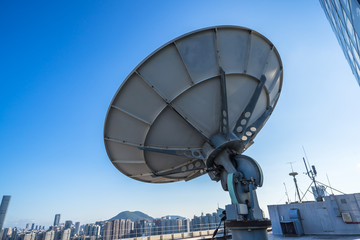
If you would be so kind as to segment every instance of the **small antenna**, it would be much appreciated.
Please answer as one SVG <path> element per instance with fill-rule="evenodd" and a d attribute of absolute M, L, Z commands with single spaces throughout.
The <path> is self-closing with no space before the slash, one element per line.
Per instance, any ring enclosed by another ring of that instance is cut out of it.
<path fill-rule="evenodd" d="M 307 164 L 310 166 L 309 160 L 305 150 L 304 146 L 302 146 L 303 151 L 306 159 L 307 160 Z M 305 160 L 304 159 L 304 161 L 305 161 Z"/>
<path fill-rule="evenodd" d="M 334 195 L 333 191 L 333 187 L 332 189 L 329 179 L 327 172 L 326 174 L 327 180 L 332 193 L 332 195 Z"/>
<path fill-rule="evenodd" d="M 293 165 L 292 164 L 296 162 L 297 161 L 293 161 L 289 162 L 286 162 L 291 165 L 291 168 L 292 172 L 294 172 L 293 167 Z"/>
<path fill-rule="evenodd" d="M 285 189 L 285 193 L 287 197 L 287 199 L 288 201 L 286 202 L 290 203 L 290 201 L 287 189 L 285 182 L 283 182 Z"/>
<path fill-rule="evenodd" d="M 311 175 L 307 166 L 307 164 L 305 158 L 303 157 L 304 164 L 306 169 L 306 175 L 308 175 L 311 179 Z"/>

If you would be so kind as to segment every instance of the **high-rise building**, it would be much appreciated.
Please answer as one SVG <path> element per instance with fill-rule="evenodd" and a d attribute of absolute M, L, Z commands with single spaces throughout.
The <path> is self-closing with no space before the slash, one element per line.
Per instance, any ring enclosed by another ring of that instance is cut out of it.
<path fill-rule="evenodd" d="M 120 219 L 119 234 L 119 238 L 123 238 L 123 237 L 125 234 L 126 220 L 124 219 Z"/>
<path fill-rule="evenodd" d="M 75 234 L 78 235 L 79 235 L 80 231 L 80 222 L 75 222 Z"/>
<path fill-rule="evenodd" d="M 127 219 L 125 223 L 125 231 L 124 231 L 126 236 L 130 236 L 129 235 L 133 229 L 134 227 L 133 222 L 129 219 Z"/>
<path fill-rule="evenodd" d="M 143 236 L 147 236 L 149 234 L 150 228 L 150 224 L 148 220 L 146 219 L 142 219 L 136 222 L 135 221 L 134 229 L 136 237 Z"/>
<path fill-rule="evenodd" d="M 27 233 L 23 235 L 21 235 L 20 239 L 23 240 L 35 240 L 36 236 L 37 235 L 33 232 L 29 232 L 31 233 Z"/>
<path fill-rule="evenodd" d="M 153 222 L 153 231 L 151 231 L 155 234 L 153 235 L 160 235 L 164 234 L 164 225 L 165 225 L 164 223 L 165 219 L 154 219 Z"/>
<path fill-rule="evenodd" d="M 3 231 L 1 240 L 9 240 L 12 234 L 12 229 L 10 228 L 5 228 Z"/>
<path fill-rule="evenodd" d="M 66 229 L 71 228 L 71 227 L 73 224 L 71 220 L 67 220 L 66 222 L 65 220 L 65 227 L 64 228 Z"/>
<path fill-rule="evenodd" d="M 183 222 L 183 231 L 186 232 L 190 232 L 190 221 L 191 223 L 190 219 L 186 218 L 188 219 L 184 219 Z"/>
<path fill-rule="evenodd" d="M 43 240 L 45 236 L 45 232 L 43 232 L 37 231 L 36 233 L 35 240 Z"/>
<path fill-rule="evenodd" d="M 95 225 L 99 225 L 100 227 L 100 236 L 103 236 L 104 226 L 105 222 L 103 221 L 97 221 L 96 220 Z"/>
<path fill-rule="evenodd" d="M 104 227 L 103 236 L 103 240 L 111 240 L 112 238 L 112 234 L 113 222 L 109 221 L 107 222 L 105 222 Z"/>
<path fill-rule="evenodd" d="M 178 218 L 174 221 L 176 221 L 176 233 L 184 232 L 183 231 L 183 229 L 182 220 Z"/>
<path fill-rule="evenodd" d="M 57 228 L 54 232 L 54 240 L 61 240 L 62 235 L 62 231 L 58 229 Z"/>
<path fill-rule="evenodd" d="M 60 222 L 60 217 L 61 215 L 60 214 L 56 214 L 54 220 L 54 226 L 59 226 Z"/>
<path fill-rule="evenodd" d="M 54 230 L 50 230 L 50 231 L 45 232 L 43 239 L 44 240 L 54 240 L 54 236 L 55 234 Z"/>
<path fill-rule="evenodd" d="M 99 225 L 93 225 L 92 227 L 91 236 L 99 237 L 100 236 L 100 232 L 101 228 Z"/>
<path fill-rule="evenodd" d="M 12 230 L 12 234 L 10 240 L 16 240 L 17 238 L 18 232 L 19 232 L 17 228 L 18 227 L 14 227 Z"/>
<path fill-rule="evenodd" d="M 11 198 L 12 197 L 8 195 L 4 195 L 2 199 L 2 201 L 0 207 L 0 231 L 2 230 L 5 219 L 5 218 L 9 204 Z"/>
<path fill-rule="evenodd" d="M 89 237 L 87 236 L 92 236 L 99 237 L 100 235 L 101 226 L 100 225 L 92 224 L 86 224 L 84 227 L 84 236 Z"/>
<path fill-rule="evenodd" d="M 359 85 L 360 85 L 360 0 L 319 0 L 322 7 L 326 15 L 342 49 L 346 58 Z"/>
<path fill-rule="evenodd" d="M 201 227 L 202 222 L 201 221 L 201 217 L 195 216 L 194 216 L 191 222 L 192 224 L 192 231 L 198 231 L 202 230 Z"/>
<path fill-rule="evenodd" d="M 71 229 L 69 228 L 70 229 L 66 229 L 62 231 L 60 240 L 70 240 Z"/>
<path fill-rule="evenodd" d="M 112 237 L 112 240 L 119 239 L 120 227 L 120 220 L 118 219 L 114 219 L 116 220 L 113 220 Z"/>

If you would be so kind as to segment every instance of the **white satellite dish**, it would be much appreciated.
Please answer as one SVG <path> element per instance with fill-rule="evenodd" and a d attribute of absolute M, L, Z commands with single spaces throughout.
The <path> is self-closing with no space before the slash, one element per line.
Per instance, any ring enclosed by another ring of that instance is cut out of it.
<path fill-rule="evenodd" d="M 253 30 L 234 26 L 220 26 L 195 31 L 182 36 L 164 45 L 150 55 L 134 69 L 119 88 L 110 105 L 106 118 L 104 132 L 105 145 L 109 158 L 116 168 L 126 175 L 140 181 L 157 183 L 172 182 L 182 180 L 189 180 L 204 174 L 211 165 L 217 140 L 223 143 L 231 142 L 235 151 L 242 153 L 249 146 L 270 115 L 277 102 L 282 84 L 282 64 L 277 50 L 268 39 Z"/>
<path fill-rule="evenodd" d="M 134 69 L 119 88 L 111 103 L 106 117 L 104 131 L 105 146 L 109 157 L 115 167 L 128 176 L 137 180 L 154 183 L 163 183 L 184 180 L 190 180 L 206 173 L 215 181 L 220 181 L 224 190 L 229 191 L 232 203 L 226 206 L 226 226 L 232 230 L 232 239 L 237 240 L 246 238 L 253 239 L 267 239 L 267 229 L 271 222 L 264 218 L 256 196 L 256 188 L 262 186 L 263 176 L 261 169 L 257 162 L 251 158 L 242 154 L 253 142 L 253 140 L 270 116 L 278 100 L 282 85 L 282 64 L 278 52 L 268 39 L 253 30 L 234 26 L 219 26 L 198 30 L 182 36 L 164 45 L 149 56 Z"/>

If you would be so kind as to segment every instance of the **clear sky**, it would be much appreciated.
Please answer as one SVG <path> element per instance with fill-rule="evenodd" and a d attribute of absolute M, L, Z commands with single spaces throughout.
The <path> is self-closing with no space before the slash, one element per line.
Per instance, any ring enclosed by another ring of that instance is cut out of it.
<path fill-rule="evenodd" d="M 107 108 L 118 87 L 134 67 L 150 53 L 173 38 L 196 29 L 216 25 L 238 25 L 254 29 L 269 38 L 279 51 L 284 67 L 284 79 L 282 92 L 278 104 L 268 122 L 255 139 L 255 144 L 245 153 L 258 161 L 262 167 L 265 176 L 264 185 L 258 191 L 259 200 L 264 211 L 267 204 L 283 203 L 285 199 L 283 181 L 287 184 L 290 197 L 294 201 L 294 190 L 288 162 L 296 161 L 292 165 L 299 174 L 300 190 L 305 191 L 310 181 L 304 174 L 302 145 L 304 146 L 311 163 L 317 166 L 320 181 L 325 182 L 327 173 L 333 186 L 347 193 L 359 192 L 360 172 L 360 89 L 349 67 L 318 1 L 311 0 L 297 1 L 281 0 L 195 1 L 37 1 L 4 1 L 0 1 L 0 195 L 12 195 L 4 227 L 24 227 L 25 223 L 30 222 L 47 226 L 52 224 L 55 213 L 61 213 L 61 222 L 69 219 L 86 223 L 108 219 L 125 210 L 140 210 L 154 217 L 173 214 L 191 217 L 202 212 L 213 212 L 218 204 L 222 207 L 230 202 L 228 194 L 222 190 L 220 183 L 213 182 L 205 175 L 192 181 L 167 184 L 147 184 L 130 179 L 116 170 L 106 155 L 103 140 L 103 128 Z"/>

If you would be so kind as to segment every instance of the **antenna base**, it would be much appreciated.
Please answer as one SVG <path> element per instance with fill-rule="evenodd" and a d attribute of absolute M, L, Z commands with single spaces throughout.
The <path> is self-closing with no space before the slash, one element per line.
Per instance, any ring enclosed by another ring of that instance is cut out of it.
<path fill-rule="evenodd" d="M 214 160 L 215 165 L 218 166 L 218 169 L 222 185 L 224 190 L 229 192 L 232 204 L 226 205 L 226 220 L 225 224 L 232 232 L 232 239 L 237 240 L 249 239 L 260 240 L 267 240 L 267 228 L 271 226 L 270 221 L 264 218 L 263 213 L 259 206 L 256 191 L 257 187 L 261 187 L 263 182 L 263 176 L 262 171 L 258 163 L 253 159 L 245 155 L 233 154 L 223 150 Z"/>
<path fill-rule="evenodd" d="M 232 239 L 235 240 L 249 239 L 258 240 L 266 240 L 268 239 L 267 228 L 271 227 L 271 223 L 270 220 L 251 220 L 249 221 L 227 221 L 225 222 L 225 226 L 232 231 Z"/>

